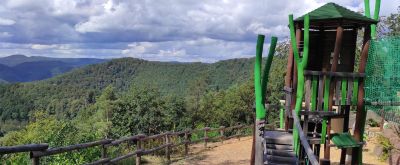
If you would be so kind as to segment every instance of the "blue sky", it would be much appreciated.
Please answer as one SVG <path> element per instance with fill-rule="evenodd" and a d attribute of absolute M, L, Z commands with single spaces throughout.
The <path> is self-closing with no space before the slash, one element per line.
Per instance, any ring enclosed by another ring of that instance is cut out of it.
<path fill-rule="evenodd" d="M 224 59 L 250 57 L 254 56 L 256 36 L 258 34 L 264 34 L 268 37 L 275 34 L 281 40 L 288 38 L 288 14 L 292 13 L 297 17 L 326 3 L 326 0 L 199 0 L 1 0 L 0 7 L 0 57 L 16 54 L 22 54 L 30 56 L 69 57 L 85 57 L 106 58 L 133 57 L 156 61 L 213 62 Z M 382 0 L 381 15 L 385 15 L 396 12 L 400 0 Z M 363 10 L 363 0 L 339 0 L 334 2 L 358 12 Z M 375 0 L 371 0 L 372 7 Z"/>

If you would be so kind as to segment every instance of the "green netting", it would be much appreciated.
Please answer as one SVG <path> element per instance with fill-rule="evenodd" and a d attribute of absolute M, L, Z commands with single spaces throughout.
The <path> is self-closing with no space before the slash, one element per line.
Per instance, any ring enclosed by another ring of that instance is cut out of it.
<path fill-rule="evenodd" d="M 395 37 L 389 37 L 371 41 L 370 45 L 368 58 L 366 71 L 365 90 L 365 99 L 368 110 L 372 110 L 378 113 L 385 117 L 385 119 L 390 121 L 399 122 L 399 115 L 400 106 L 392 106 L 395 105 L 400 105 L 400 35 Z M 380 114 L 383 109 L 385 114 Z"/>
<path fill-rule="evenodd" d="M 398 36 L 396 37 L 389 37 L 371 41 L 369 51 L 366 71 L 365 90 L 365 101 L 368 103 L 376 102 L 381 103 L 391 103 L 400 102 L 400 37 Z"/>

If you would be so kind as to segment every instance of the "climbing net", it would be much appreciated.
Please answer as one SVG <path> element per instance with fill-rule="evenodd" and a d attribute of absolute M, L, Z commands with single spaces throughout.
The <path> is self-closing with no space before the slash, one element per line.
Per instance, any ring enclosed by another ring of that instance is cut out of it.
<path fill-rule="evenodd" d="M 388 37 L 377 40 L 371 40 L 370 45 L 367 64 L 366 72 L 365 89 L 365 100 L 367 104 L 367 109 L 382 113 L 383 111 L 388 112 L 394 112 L 395 116 L 400 116 L 400 36 L 393 37 Z M 400 119 L 396 117 L 393 121 L 400 123 Z"/>

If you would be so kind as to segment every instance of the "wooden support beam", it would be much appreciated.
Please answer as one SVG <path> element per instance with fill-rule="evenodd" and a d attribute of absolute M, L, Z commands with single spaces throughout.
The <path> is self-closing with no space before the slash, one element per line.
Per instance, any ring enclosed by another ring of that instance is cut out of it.
<path fill-rule="evenodd" d="M 39 151 L 46 150 L 49 146 L 48 144 L 44 143 L 42 144 L 29 144 L 25 145 L 11 146 L 0 147 L 0 154 L 6 154 L 13 153 L 24 152 L 35 151 Z"/>
<path fill-rule="evenodd" d="M 365 125 L 366 110 L 365 112 L 364 109 L 364 78 L 359 81 L 358 91 L 358 95 L 357 108 L 355 124 L 354 131 L 354 138 L 357 142 L 361 142 Z M 361 54 L 360 62 L 359 67 L 359 73 L 365 73 L 367 58 L 368 58 L 368 54 L 370 35 L 370 28 L 371 27 L 367 26 L 364 31 L 363 48 Z M 360 160 L 358 159 L 362 159 L 362 155 L 358 155 L 363 153 L 362 152 L 362 146 L 358 147 L 360 148 L 353 148 L 352 153 L 352 164 L 358 164 Z"/>
<path fill-rule="evenodd" d="M 335 45 L 334 49 L 332 62 L 330 70 L 332 72 L 336 72 L 338 64 L 340 54 L 342 47 L 343 29 L 340 25 L 338 28 L 337 26 L 336 34 Z M 335 84 L 336 79 L 334 78 L 327 78 L 327 81 L 331 81 L 329 89 L 328 107 L 328 111 L 332 111 L 332 105 L 333 100 L 334 90 L 336 83 Z M 330 141 L 330 130 L 332 122 L 330 121 L 328 121 L 327 130 L 326 128 L 327 133 L 327 137 L 325 145 L 324 159 L 330 159 L 330 149 L 329 145 Z"/>

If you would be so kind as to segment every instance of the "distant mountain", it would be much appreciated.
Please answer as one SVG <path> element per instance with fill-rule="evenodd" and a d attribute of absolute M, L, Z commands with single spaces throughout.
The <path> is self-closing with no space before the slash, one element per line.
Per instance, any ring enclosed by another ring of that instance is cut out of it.
<path fill-rule="evenodd" d="M 34 56 L 28 57 L 24 55 L 11 55 L 11 56 L 0 58 L 0 79 L 7 82 L 26 82 L 40 80 L 50 78 L 56 75 L 64 73 L 69 71 L 77 67 L 85 66 L 86 65 L 99 63 L 108 61 L 104 59 L 84 58 L 52 58 L 48 57 Z"/>

